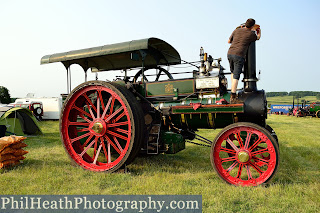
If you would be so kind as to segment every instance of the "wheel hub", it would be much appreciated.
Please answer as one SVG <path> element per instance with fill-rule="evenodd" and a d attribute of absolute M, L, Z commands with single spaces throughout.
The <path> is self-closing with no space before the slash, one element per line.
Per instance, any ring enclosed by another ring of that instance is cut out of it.
<path fill-rule="evenodd" d="M 99 134 L 103 131 L 103 127 L 102 123 L 98 122 L 94 123 L 94 125 L 92 126 L 92 130 L 97 133 Z"/>
<path fill-rule="evenodd" d="M 248 153 L 244 151 L 240 151 L 238 154 L 238 158 L 240 162 L 244 163 L 248 161 L 250 157 Z"/>

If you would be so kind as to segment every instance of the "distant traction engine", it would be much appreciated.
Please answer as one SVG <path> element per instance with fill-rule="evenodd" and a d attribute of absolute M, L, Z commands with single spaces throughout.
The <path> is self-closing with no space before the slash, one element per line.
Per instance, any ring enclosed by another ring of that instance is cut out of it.
<path fill-rule="evenodd" d="M 62 62 L 67 70 L 68 91 L 71 90 L 70 64 L 78 64 L 83 68 L 86 76 L 89 69 L 93 72 L 98 72 L 114 70 L 121 70 L 123 74 L 113 81 L 87 81 L 79 85 L 68 94 L 63 107 L 60 120 L 60 128 L 61 136 L 65 149 L 72 161 L 83 168 L 88 170 L 106 172 L 112 172 L 125 167 L 133 161 L 137 155 L 146 155 L 164 153 L 173 154 L 185 149 L 185 142 L 211 147 L 210 159 L 213 167 L 221 178 L 230 184 L 246 186 L 264 184 L 268 182 L 275 174 L 279 163 L 279 149 L 277 137 L 272 128 L 266 124 L 267 112 L 267 103 L 264 90 L 257 90 L 256 84 L 255 43 L 250 44 L 244 69 L 244 87 L 239 93 L 239 98 L 243 104 L 229 104 L 230 92 L 227 87 L 226 73 L 220 63 L 221 59 L 215 59 L 200 50 L 200 66 L 181 60 L 179 53 L 170 45 L 164 41 L 156 38 L 145 39 L 43 56 L 40 64 Z M 215 129 L 223 128 L 214 140 L 206 138 L 197 134 L 198 129 Z M 168 68 L 182 64 L 197 67 L 195 71 L 172 73 Z M 191 78 L 174 79 L 172 75 L 187 74 L 192 74 Z M 127 75 L 136 70 L 134 77 Z"/>

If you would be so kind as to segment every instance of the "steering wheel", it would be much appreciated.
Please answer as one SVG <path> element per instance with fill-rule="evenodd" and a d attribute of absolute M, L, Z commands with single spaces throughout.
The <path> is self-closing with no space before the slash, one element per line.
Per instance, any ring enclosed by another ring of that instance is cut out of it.
<path fill-rule="evenodd" d="M 149 82 L 149 81 L 147 77 L 155 76 L 155 80 L 153 81 L 159 81 L 161 75 L 164 76 L 166 75 L 167 79 L 163 79 L 165 80 L 169 79 L 173 79 L 172 75 L 169 72 L 169 71 L 161 67 L 153 67 L 151 68 L 145 68 L 144 71 L 144 81 Z M 135 84 L 140 76 L 142 79 L 142 69 L 136 73 L 133 79 L 133 81 Z M 155 74 L 151 73 L 155 71 L 156 72 Z M 148 72 L 146 74 L 146 71 L 150 71 Z M 163 73 L 165 74 L 162 74 Z"/>

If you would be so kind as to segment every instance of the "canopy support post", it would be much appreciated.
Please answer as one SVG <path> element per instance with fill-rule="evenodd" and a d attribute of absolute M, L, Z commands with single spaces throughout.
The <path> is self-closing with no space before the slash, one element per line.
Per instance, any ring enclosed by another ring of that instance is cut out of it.
<path fill-rule="evenodd" d="M 147 56 L 147 52 L 144 50 L 139 50 L 140 53 L 142 58 L 142 80 L 141 80 L 143 84 L 145 80 L 144 69 L 144 64 L 146 56 Z"/>
<path fill-rule="evenodd" d="M 71 70 L 69 65 L 66 69 L 67 69 L 67 93 L 70 94 L 71 90 Z"/>
<path fill-rule="evenodd" d="M 69 66 L 67 69 L 67 94 L 69 94 Z"/>
<path fill-rule="evenodd" d="M 69 94 L 71 91 L 71 87 L 72 89 L 71 82 L 71 70 L 69 66 L 69 88 L 70 86 L 69 90 Z"/>

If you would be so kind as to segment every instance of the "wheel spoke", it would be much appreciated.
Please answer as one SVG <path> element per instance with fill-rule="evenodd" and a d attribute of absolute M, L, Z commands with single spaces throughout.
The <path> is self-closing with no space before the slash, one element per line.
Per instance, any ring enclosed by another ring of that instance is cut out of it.
<path fill-rule="evenodd" d="M 120 154 L 121 154 L 121 152 L 115 145 L 108 136 L 105 135 L 104 137 L 107 139 L 109 145 L 110 143 L 116 151 Z"/>
<path fill-rule="evenodd" d="M 84 128 L 77 130 L 77 132 L 83 132 L 90 131 L 89 128 Z"/>
<path fill-rule="evenodd" d="M 245 166 L 247 170 L 248 180 L 252 179 L 252 175 L 250 169 L 251 168 L 247 165 L 245 165 Z"/>
<path fill-rule="evenodd" d="M 97 99 L 97 118 L 100 118 L 100 101 L 98 96 Z"/>
<path fill-rule="evenodd" d="M 93 122 L 91 121 L 82 114 L 79 114 L 80 117 L 89 123 Z"/>
<path fill-rule="evenodd" d="M 266 148 L 264 149 L 262 149 L 251 153 L 251 155 L 254 155 L 252 156 L 262 154 L 264 153 L 267 153 L 268 151 L 268 149 Z"/>
<path fill-rule="evenodd" d="M 123 109 L 123 106 L 120 107 L 120 108 L 113 113 L 108 117 L 106 118 L 105 122 L 108 122 L 110 120 Z"/>
<path fill-rule="evenodd" d="M 235 156 L 231 156 L 233 157 L 223 158 L 221 159 L 221 163 L 223 163 L 231 161 L 235 161 L 236 159 L 236 157 Z"/>
<path fill-rule="evenodd" d="M 74 142 L 86 137 L 92 134 L 89 132 L 85 134 L 84 134 L 70 140 L 71 143 L 75 143 Z"/>
<path fill-rule="evenodd" d="M 128 123 L 128 121 L 126 121 L 124 122 L 114 123 L 108 124 L 108 128 L 113 127 L 125 125 L 129 124 Z"/>
<path fill-rule="evenodd" d="M 251 138 L 252 133 L 247 133 L 247 135 L 244 148 L 247 149 L 248 149 L 250 140 Z"/>
<path fill-rule="evenodd" d="M 114 141 L 115 141 L 117 146 L 121 152 L 121 154 L 123 150 L 116 137 L 113 136 Z"/>
<path fill-rule="evenodd" d="M 262 142 L 261 138 L 259 138 L 249 149 L 249 151 L 251 151 L 255 148 Z"/>
<path fill-rule="evenodd" d="M 253 156 L 253 158 L 255 161 L 256 162 L 259 164 L 264 165 L 268 165 L 269 164 L 269 160 L 261 158 L 259 158 L 255 156 Z"/>
<path fill-rule="evenodd" d="M 113 97 L 110 107 L 109 115 L 113 112 L 114 102 L 115 104 L 115 100 Z"/>
<path fill-rule="evenodd" d="M 124 112 L 122 113 L 121 113 L 118 117 L 113 120 L 113 122 L 116 122 L 122 118 L 125 114 L 125 112 Z"/>
<path fill-rule="evenodd" d="M 243 148 L 243 142 L 241 136 L 240 137 L 241 132 L 239 131 L 237 131 L 236 134 L 237 139 L 239 143 L 240 148 Z"/>
<path fill-rule="evenodd" d="M 128 135 L 128 131 L 120 128 L 114 128 L 115 131 L 126 134 L 127 135 Z"/>
<path fill-rule="evenodd" d="M 98 150 L 95 156 L 95 158 L 93 162 L 93 164 L 96 164 L 97 160 L 98 157 L 101 150 L 102 144 L 101 142 L 100 144 Z"/>
<path fill-rule="evenodd" d="M 88 102 L 88 105 L 91 105 L 93 109 L 97 112 L 97 109 L 96 108 L 90 99 L 85 92 L 83 95 Z"/>
<path fill-rule="evenodd" d="M 101 117 L 101 119 L 105 119 L 104 118 L 106 114 L 110 104 L 113 98 L 113 96 L 111 96 L 108 101 L 106 106 Z"/>
<path fill-rule="evenodd" d="M 101 102 L 101 105 L 103 112 L 105 108 L 102 96 L 100 89 L 98 92 L 98 96 Z"/>
<path fill-rule="evenodd" d="M 103 150 L 105 157 L 107 160 L 108 162 L 108 152 L 107 152 L 103 138 L 101 136 L 100 140 L 103 148 Z"/>
<path fill-rule="evenodd" d="M 73 108 L 74 109 L 75 109 L 81 113 L 86 115 L 91 118 L 93 117 L 91 115 L 80 108 L 74 105 Z M 80 115 L 81 117 L 81 114 Z"/>
<path fill-rule="evenodd" d="M 88 109 L 93 119 L 95 119 L 95 117 L 92 110 L 91 109 L 90 105 L 86 105 L 88 106 Z"/>
<path fill-rule="evenodd" d="M 94 149 L 94 153 L 93 158 L 96 154 L 97 147 L 98 141 L 99 140 L 95 140 Z"/>
<path fill-rule="evenodd" d="M 226 141 L 231 145 L 231 147 L 236 151 L 238 151 L 239 150 L 235 144 L 234 144 L 228 137 Z"/>
<path fill-rule="evenodd" d="M 90 135 L 83 145 L 82 146 L 83 149 L 90 141 L 94 135 Z"/>
<path fill-rule="evenodd" d="M 159 73 L 156 75 L 156 77 L 155 81 L 158 81 L 161 75 L 162 70 L 160 69 Z"/>
<path fill-rule="evenodd" d="M 250 162 L 249 163 L 260 175 L 264 172 L 262 171 L 260 171 L 262 170 L 258 167 L 259 166 L 254 163 Z"/>
<path fill-rule="evenodd" d="M 90 124 L 91 123 L 77 122 L 70 122 L 69 120 L 68 125 L 69 126 L 89 126 Z"/>
<path fill-rule="evenodd" d="M 109 130 L 107 130 L 107 133 L 114 136 L 122 139 L 127 141 L 128 138 L 122 135 L 116 133 Z"/>
<path fill-rule="evenodd" d="M 236 160 L 227 170 L 229 173 L 239 164 Z"/>
<path fill-rule="evenodd" d="M 110 146 L 110 142 L 107 143 L 108 153 L 108 163 L 111 163 L 111 153 Z"/>
<path fill-rule="evenodd" d="M 221 146 L 220 151 L 232 154 L 236 155 L 234 154 L 236 154 L 236 150 L 235 152 L 234 150 L 222 147 Z"/>
<path fill-rule="evenodd" d="M 96 144 L 97 139 L 96 137 L 83 151 L 79 156 L 82 157 L 89 149 L 89 147 L 90 149 L 95 142 Z"/>
<path fill-rule="evenodd" d="M 238 172 L 236 177 L 240 179 L 241 177 L 242 172 L 243 164 L 240 163 L 239 165 Z"/>

